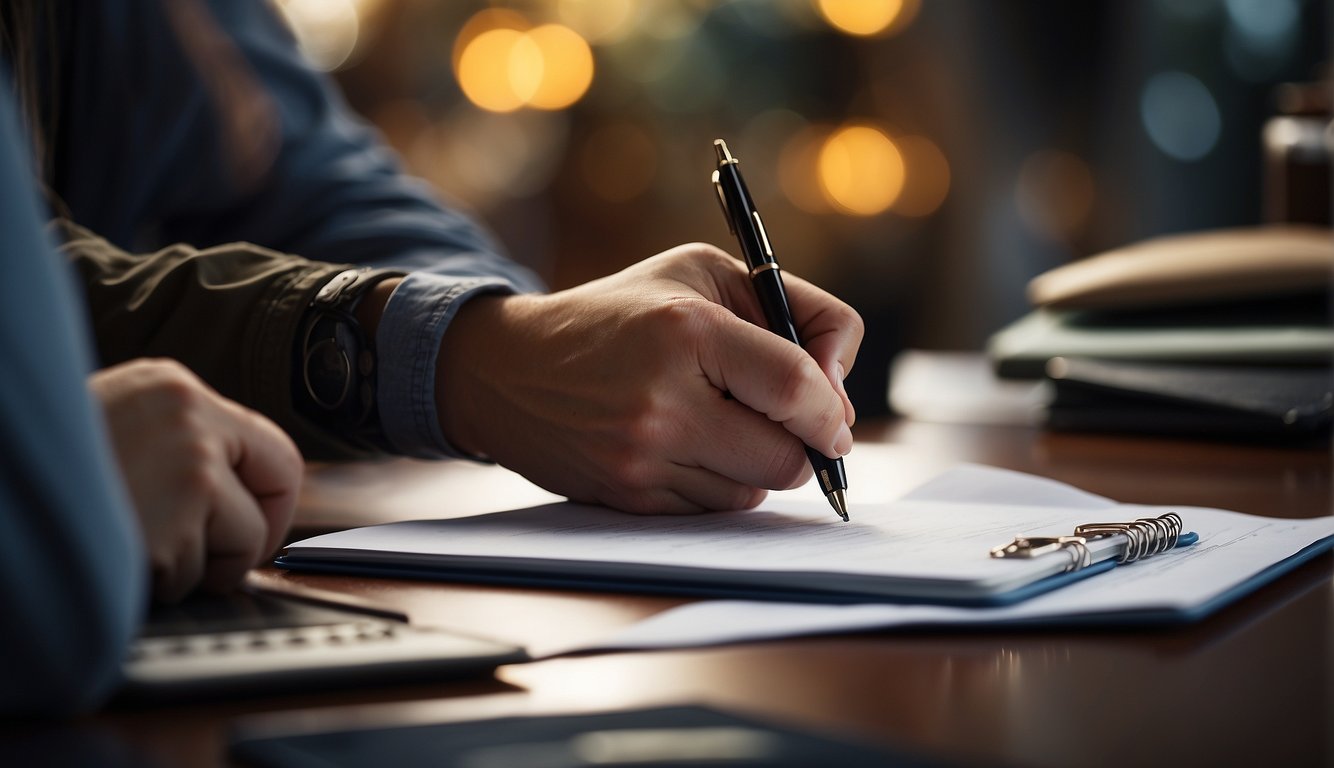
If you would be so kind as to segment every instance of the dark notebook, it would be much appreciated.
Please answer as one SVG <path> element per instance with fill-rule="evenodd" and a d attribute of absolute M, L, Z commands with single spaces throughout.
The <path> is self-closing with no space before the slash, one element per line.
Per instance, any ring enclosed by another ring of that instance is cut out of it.
<path fill-rule="evenodd" d="M 1054 385 L 1054 396 L 1048 410 L 1047 426 L 1053 429 L 1134 432 L 1226 438 L 1300 441 L 1321 439 L 1330 434 L 1334 416 L 1334 375 L 1329 367 L 1243 366 L 1205 366 L 1123 362 L 1074 357 L 1053 359 L 1046 370 Z"/>

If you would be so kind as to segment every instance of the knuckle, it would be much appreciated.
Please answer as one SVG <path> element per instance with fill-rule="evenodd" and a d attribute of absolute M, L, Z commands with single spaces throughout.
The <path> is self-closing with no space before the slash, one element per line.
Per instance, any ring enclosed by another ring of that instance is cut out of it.
<path fill-rule="evenodd" d="M 150 391 L 159 407 L 179 418 L 196 412 L 202 408 L 208 399 L 208 395 L 201 382 L 189 369 L 173 362 L 154 371 L 155 377 Z"/>
<path fill-rule="evenodd" d="M 681 339 L 694 340 L 711 336 L 722 319 L 721 315 L 726 312 L 725 308 L 712 302 L 703 301 L 696 297 L 681 297 L 663 303 L 649 313 L 650 323 L 662 341 L 669 343 L 680 343 Z"/>
<path fill-rule="evenodd" d="M 781 421 L 789 421 L 800 406 L 807 393 L 823 379 L 823 375 L 814 361 L 804 354 L 797 354 L 792 354 L 787 357 L 777 378 L 776 400 L 778 413 L 770 415 Z"/>
<path fill-rule="evenodd" d="M 304 469 L 304 460 L 299 448 L 289 434 L 261 413 L 245 408 L 243 412 L 256 434 L 265 435 L 273 449 L 266 458 L 274 463 L 276 471 L 287 477 L 301 474 Z"/>
<path fill-rule="evenodd" d="M 718 509 L 723 511 L 730 510 L 740 510 L 753 508 L 761 503 L 768 494 L 762 489 L 739 484 L 721 496 L 722 505 Z"/>
<path fill-rule="evenodd" d="M 221 484 L 216 474 L 210 449 L 201 442 L 194 442 L 183 450 L 192 452 L 186 458 L 187 464 L 181 473 L 179 479 L 182 495 L 188 500 L 196 502 L 211 500 L 217 497 L 220 491 Z"/>
<path fill-rule="evenodd" d="M 684 246 L 692 257 L 699 260 L 711 260 L 715 262 L 724 263 L 729 267 L 734 266 L 735 259 L 734 259 L 722 249 L 712 244 L 701 242 L 692 242 Z"/>
<path fill-rule="evenodd" d="M 653 463 L 643 454 L 636 451 L 620 451 L 609 460 L 606 466 L 610 485 L 613 489 L 620 491 L 642 492 L 653 488 Z"/>
<path fill-rule="evenodd" d="M 665 510 L 649 495 L 644 493 L 631 493 L 629 494 L 619 494 L 608 504 L 612 507 L 631 514 L 646 516 L 660 514 Z"/>
<path fill-rule="evenodd" d="M 864 337 L 865 331 L 865 324 L 861 314 L 851 307 L 845 304 L 840 304 L 837 310 L 837 321 L 840 327 L 846 328 L 852 331 L 855 341 L 859 344 Z"/>

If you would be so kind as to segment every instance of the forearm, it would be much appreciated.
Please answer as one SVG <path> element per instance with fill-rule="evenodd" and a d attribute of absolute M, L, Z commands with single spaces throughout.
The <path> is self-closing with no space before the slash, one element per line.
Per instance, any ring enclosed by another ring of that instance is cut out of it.
<path fill-rule="evenodd" d="M 292 397 L 292 377 L 301 375 L 293 362 L 298 330 L 316 291 L 348 266 L 325 264 L 240 243 L 201 251 L 181 244 L 152 254 L 127 254 L 81 228 L 64 223 L 60 227 L 66 237 L 62 250 L 78 269 L 91 313 L 101 364 L 110 365 L 141 357 L 167 357 L 181 361 L 224 396 L 257 410 L 280 424 L 308 456 L 350 457 L 366 454 L 320 424 L 297 413 Z M 375 294 L 382 299 L 387 288 L 379 288 Z"/>

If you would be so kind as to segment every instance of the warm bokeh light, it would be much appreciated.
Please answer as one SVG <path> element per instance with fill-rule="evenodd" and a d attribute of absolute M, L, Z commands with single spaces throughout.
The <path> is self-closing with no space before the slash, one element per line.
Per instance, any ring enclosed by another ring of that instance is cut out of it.
<path fill-rule="evenodd" d="M 475 15 L 466 23 L 456 39 L 453 51 L 453 63 L 460 88 L 473 104 L 492 112 L 511 112 L 525 106 L 549 110 L 564 109 L 579 100 L 591 85 L 594 69 L 592 52 L 587 42 L 574 30 L 560 24 L 546 24 L 532 29 L 525 17 L 513 11 L 489 9 Z"/>
<path fill-rule="evenodd" d="M 814 0 L 815 9 L 831 26 L 845 33 L 857 36 L 870 36 L 896 33 L 911 22 L 919 9 L 919 0 Z"/>
<path fill-rule="evenodd" d="M 828 201 L 841 212 L 861 216 L 871 216 L 887 210 L 899 197 L 905 183 L 905 168 L 902 156 L 892 140 L 880 129 L 867 125 L 848 125 L 838 129 L 825 141 L 818 154 L 818 170 L 821 187 Z"/>
<path fill-rule="evenodd" d="M 360 29 L 359 7 L 350 0 L 280 0 L 278 6 L 293 32 L 302 53 L 312 66 L 325 71 L 334 71 L 348 61 L 357 45 Z"/>
<path fill-rule="evenodd" d="M 902 192 L 892 206 L 893 212 L 910 217 L 925 217 L 935 212 L 945 200 L 949 192 L 951 176 L 948 160 L 936 144 L 926 137 L 918 136 L 897 137 L 895 143 L 903 159 L 905 170 L 905 181 Z"/>
<path fill-rule="evenodd" d="M 1025 159 L 1020 169 L 1015 192 L 1016 206 L 1021 217 L 1030 228 L 1049 239 L 1060 242 L 1068 241 L 1082 233 L 1093 207 L 1096 191 L 1093 173 L 1085 161 L 1072 153 L 1050 149 L 1036 152 Z"/>
<path fill-rule="evenodd" d="M 555 24 L 549 24 L 534 28 L 527 36 L 535 45 L 540 57 L 537 86 L 528 99 L 528 104 L 536 108 L 553 110 L 567 107 L 579 100 L 585 93 L 591 84 L 594 72 L 594 62 L 592 52 L 587 42 L 570 28 Z"/>
<path fill-rule="evenodd" d="M 484 32 L 472 39 L 463 50 L 457 69 L 458 83 L 468 99 L 481 108 L 495 112 L 509 112 L 522 107 L 535 88 L 535 80 L 530 73 L 532 68 L 541 66 L 540 52 L 530 38 L 523 32 L 512 29 L 493 29 Z"/>
<path fill-rule="evenodd" d="M 516 11 L 498 8 L 490 8 L 478 12 L 469 18 L 461 28 L 455 38 L 451 61 L 453 68 L 457 73 L 464 51 L 477 37 L 489 31 L 505 29 L 526 32 L 532 25 L 524 15 Z"/>

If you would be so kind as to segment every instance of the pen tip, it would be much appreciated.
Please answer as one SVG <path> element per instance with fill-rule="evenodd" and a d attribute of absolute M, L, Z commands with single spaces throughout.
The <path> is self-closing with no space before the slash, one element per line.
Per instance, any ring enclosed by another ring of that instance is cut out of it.
<path fill-rule="evenodd" d="M 837 489 L 827 494 L 831 505 L 844 522 L 849 522 L 850 518 L 847 509 L 846 495 L 844 489 Z"/>

